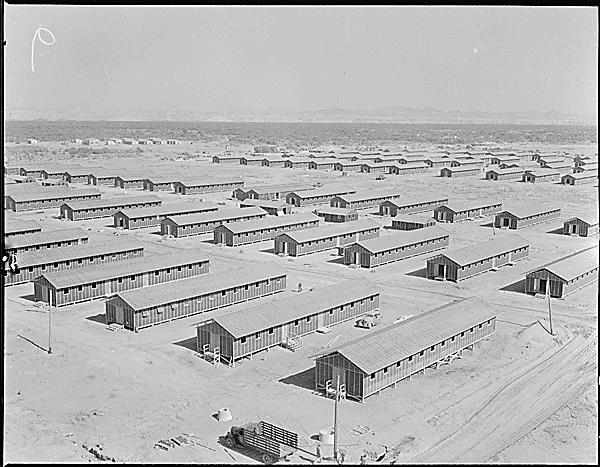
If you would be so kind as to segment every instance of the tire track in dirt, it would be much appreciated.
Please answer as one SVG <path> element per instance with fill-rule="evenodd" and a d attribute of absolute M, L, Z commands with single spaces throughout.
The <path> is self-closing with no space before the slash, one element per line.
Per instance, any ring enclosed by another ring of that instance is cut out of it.
<path fill-rule="evenodd" d="M 469 463 L 480 463 L 485 462 L 524 436 L 547 419 L 592 382 L 592 376 L 597 365 L 597 331 L 589 339 L 577 337 L 550 356 L 537 363 L 534 367 L 519 374 L 493 394 L 482 407 L 477 410 L 461 428 L 423 453 L 413 458 L 410 462 L 423 463 L 456 462 Z"/>

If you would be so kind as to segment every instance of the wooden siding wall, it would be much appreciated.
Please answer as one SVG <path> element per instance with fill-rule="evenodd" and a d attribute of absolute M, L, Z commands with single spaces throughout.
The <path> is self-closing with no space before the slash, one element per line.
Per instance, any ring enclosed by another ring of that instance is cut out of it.
<path fill-rule="evenodd" d="M 327 355 L 317 358 L 315 364 L 315 388 L 325 388 L 327 381 L 331 381 L 334 387 L 337 383 L 337 375 L 340 375 L 340 385 L 345 384 L 346 388 L 347 397 L 361 401 L 363 398 L 363 382 L 366 375 L 365 373 L 341 355 L 336 353 L 336 354 Z"/>
<path fill-rule="evenodd" d="M 360 263 L 362 267 L 369 268 L 375 267 L 433 251 L 449 246 L 449 235 L 435 239 L 428 240 L 390 249 L 384 252 L 372 253 L 359 245 L 352 245 L 344 250 L 344 264 L 349 265 L 355 263 L 355 253 L 360 254 Z"/>
<path fill-rule="evenodd" d="M 361 172 L 363 165 L 358 163 L 356 164 L 347 165 L 337 164 L 338 163 L 334 164 L 334 170 L 340 171 L 353 172 Z"/>
<path fill-rule="evenodd" d="M 36 302 L 48 293 L 42 289 L 51 289 L 56 297 L 56 306 L 64 306 L 88 300 L 104 297 L 111 294 L 155 284 L 190 277 L 195 272 L 202 274 L 208 273 L 208 261 L 190 263 L 193 265 L 200 265 L 189 270 L 189 265 L 182 265 L 181 271 L 177 271 L 177 267 L 163 268 L 143 273 L 129 274 L 100 281 L 93 282 L 63 289 L 59 289 L 57 294 L 52 285 L 42 277 L 35 280 L 34 285 L 39 285 L 35 289 L 34 294 Z M 159 274 L 155 275 L 158 270 Z"/>
<path fill-rule="evenodd" d="M 509 219 L 509 229 L 517 229 L 527 227 L 554 219 L 559 218 L 561 210 L 557 208 L 557 210 L 534 215 L 520 219 L 509 213 L 495 215 L 494 222 L 495 227 L 500 228 L 504 227 L 504 219 Z"/>
<path fill-rule="evenodd" d="M 525 291 L 529 294 L 542 293 L 546 293 L 547 289 L 541 291 L 540 284 L 540 279 L 548 281 L 546 287 L 549 287 L 551 297 L 562 298 L 585 286 L 598 280 L 598 267 L 597 267 L 569 281 L 566 281 L 545 269 L 539 270 L 526 275 Z"/>
<path fill-rule="evenodd" d="M 477 175 L 482 171 L 478 168 L 474 168 L 474 169 L 468 171 L 464 171 L 454 172 L 450 170 L 446 170 L 442 169 L 440 175 L 443 177 L 455 177 L 453 178 L 462 177 L 473 176 Z"/>
<path fill-rule="evenodd" d="M 492 335 L 495 331 L 496 320 L 493 318 L 488 321 L 479 324 L 440 342 L 423 344 L 423 350 L 400 360 L 369 375 L 359 369 L 340 354 L 325 355 L 316 359 L 315 376 L 317 386 L 323 387 L 329 379 L 334 384 L 333 377 L 336 373 L 341 375 L 340 384 L 345 383 L 348 397 L 362 401 L 367 397 L 378 392 L 411 375 L 475 343 Z M 361 379 L 360 384 L 356 382 L 357 377 Z"/>
<path fill-rule="evenodd" d="M 572 231 L 572 226 L 575 225 L 577 226 L 575 233 L 580 236 L 586 237 L 598 233 L 599 229 L 599 224 L 589 225 L 585 222 L 579 219 L 575 219 L 570 221 L 566 221 L 563 226 L 563 234 L 567 235 L 571 235 Z"/>
<path fill-rule="evenodd" d="M 359 201 L 347 202 L 341 199 L 337 198 L 332 199 L 330 203 L 331 207 L 355 209 L 356 210 L 365 209 L 374 207 L 378 207 L 382 202 L 399 198 L 399 196 L 390 196 L 386 197 L 368 199 Z"/>
<path fill-rule="evenodd" d="M 73 221 L 98 218 L 113 217 L 119 210 L 126 209 L 131 209 L 147 207 L 158 206 L 162 204 L 161 199 L 156 201 L 150 201 L 141 203 L 125 204 L 114 206 L 107 206 L 94 208 L 74 209 L 65 205 L 61 206 L 61 217 L 69 219 Z"/>
<path fill-rule="evenodd" d="M 346 215 L 340 214 L 331 214 L 326 213 L 322 214 L 316 214 L 323 218 L 325 222 L 338 223 L 348 222 L 358 220 L 358 213 L 354 213 Z"/>
<path fill-rule="evenodd" d="M 338 195 L 331 194 L 327 195 L 312 197 L 301 198 L 297 195 L 291 196 L 290 195 L 286 196 L 286 202 L 293 206 L 304 206 L 324 204 L 330 204 L 331 200 Z"/>
<path fill-rule="evenodd" d="M 318 219 L 314 220 L 306 221 L 285 226 L 261 229 L 253 232 L 249 232 L 234 234 L 224 226 L 217 227 L 214 231 L 214 244 L 224 243 L 228 246 L 236 246 L 271 240 L 285 232 L 301 230 L 314 227 L 318 227 L 319 223 Z"/>
<path fill-rule="evenodd" d="M 393 204 L 384 202 L 380 204 L 379 213 L 381 215 L 389 215 L 393 217 L 399 214 L 407 214 L 416 213 L 434 210 L 439 207 L 447 204 L 448 200 L 443 200 L 439 201 L 435 201 L 420 203 L 415 204 L 401 207 L 400 208 Z"/>
<path fill-rule="evenodd" d="M 184 194 L 207 193 L 226 191 L 229 191 L 238 188 L 243 187 L 244 182 L 226 183 L 211 184 L 207 185 L 195 186 L 186 186 L 181 183 L 177 182 L 175 185 L 175 192 Z"/>
<path fill-rule="evenodd" d="M 453 281 L 457 281 L 465 279 L 481 273 L 487 272 L 494 267 L 500 267 L 507 264 L 512 261 L 513 262 L 526 258 L 529 254 L 529 246 L 505 252 L 494 257 L 483 260 L 464 266 L 460 266 L 442 255 L 432 258 L 427 261 L 427 277 L 432 279 L 439 276 L 439 265 L 446 265 L 445 279 Z"/>
<path fill-rule="evenodd" d="M 535 175 L 527 172 L 522 175 L 522 181 L 534 183 L 545 182 L 560 180 L 560 174 L 549 174 Z"/>
<path fill-rule="evenodd" d="M 357 241 L 379 237 L 379 227 L 375 227 L 358 232 L 328 237 L 308 242 L 300 243 L 285 239 L 288 237 L 275 238 L 274 243 L 275 254 L 284 253 L 284 242 L 287 246 L 286 253 L 291 256 L 299 256 L 314 253 L 348 245 Z"/>
<path fill-rule="evenodd" d="M 12 237 L 16 236 L 29 234 L 34 233 L 41 232 L 42 228 L 29 228 L 29 229 L 16 232 L 14 232 L 4 233 L 4 238 Z"/>
<path fill-rule="evenodd" d="M 129 316 L 131 325 L 128 329 L 135 330 L 200 313 L 208 312 L 217 309 L 261 297 L 284 291 L 286 287 L 286 276 L 284 275 L 256 282 L 249 278 L 247 284 L 229 288 L 202 295 L 198 295 L 189 299 L 136 312 L 118 297 L 111 300 L 114 310 L 106 308 L 107 323 L 117 322 L 116 308 L 121 307 L 124 311 L 125 317 Z"/>
<path fill-rule="evenodd" d="M 119 188 L 143 188 L 144 186 L 144 180 L 123 180 L 123 179 L 119 177 L 115 177 L 115 186 Z"/>
<path fill-rule="evenodd" d="M 46 209 L 59 207 L 65 203 L 71 202 L 86 201 L 94 199 L 99 199 L 101 196 L 100 192 L 97 194 L 79 195 L 67 196 L 60 198 L 48 200 L 20 201 L 16 202 L 9 197 L 10 203 L 9 201 L 8 209 L 18 212 Z"/>
<path fill-rule="evenodd" d="M 6 252 L 13 252 L 20 253 L 30 251 L 35 251 L 53 248 L 56 248 L 81 244 L 88 243 L 88 238 L 79 238 L 81 239 L 64 240 L 58 241 L 54 241 L 47 243 L 42 243 L 35 245 L 26 246 L 15 248 L 6 247 Z"/>
<path fill-rule="evenodd" d="M 198 328 L 198 338 L 199 350 L 205 344 L 211 344 L 211 333 L 219 335 L 220 339 L 213 338 L 213 342 L 223 342 L 224 336 L 226 345 L 220 348 L 220 354 L 235 360 L 280 344 L 284 341 L 285 337 L 292 335 L 303 336 L 315 332 L 319 327 L 330 326 L 355 318 L 371 311 L 379 309 L 379 294 L 375 293 L 359 300 L 350 301 L 330 309 L 325 309 L 317 313 L 301 316 L 295 320 L 238 338 L 234 338 L 229 333 L 216 323 L 209 324 L 207 328 L 203 326 Z M 204 332 L 200 332 L 201 328 L 205 328 Z"/>
<path fill-rule="evenodd" d="M 73 269 L 88 266 L 136 258 L 143 256 L 143 247 L 131 250 L 127 250 L 111 254 L 93 255 L 89 257 L 72 260 L 67 260 L 51 263 L 43 264 L 21 268 L 19 274 L 15 274 L 4 271 L 5 286 L 13 285 L 28 282 L 34 281 L 34 279 L 47 272 Z"/>
<path fill-rule="evenodd" d="M 197 235 L 212 232 L 217 227 L 221 225 L 225 222 L 230 223 L 256 219 L 266 217 L 267 213 L 247 215 L 223 220 L 215 220 L 210 222 L 206 222 L 188 225 L 179 225 L 173 222 L 169 218 L 161 222 L 161 235 L 172 235 L 171 229 L 175 228 L 175 237 L 183 237 L 193 235 Z"/>
<path fill-rule="evenodd" d="M 598 180 L 598 175 L 597 173 L 587 178 L 576 179 L 572 177 L 567 177 L 563 176 L 561 179 L 561 184 L 569 184 L 573 185 L 578 184 L 576 185 L 587 184 L 596 183 Z"/>
<path fill-rule="evenodd" d="M 93 175 L 89 175 L 88 178 L 88 184 L 93 185 L 99 185 L 116 186 L 115 177 L 97 177 Z"/>
<path fill-rule="evenodd" d="M 457 222 L 479 216 L 483 216 L 495 213 L 501 210 L 501 204 L 498 205 L 488 206 L 481 208 L 471 209 L 463 211 L 455 212 L 444 206 L 434 209 L 434 218 L 439 222 Z M 444 220 L 442 220 L 442 212 L 446 216 Z"/>
<path fill-rule="evenodd" d="M 402 230 L 406 231 L 424 228 L 436 225 L 436 223 L 433 219 L 429 222 L 410 222 L 404 221 L 392 220 L 392 224 L 391 228 L 397 230 Z"/>
<path fill-rule="evenodd" d="M 415 173 L 422 173 L 430 171 L 430 167 L 403 167 L 404 163 L 403 165 L 402 163 L 400 167 L 396 166 L 392 168 L 393 169 L 389 172 L 399 175 L 407 175 Z"/>

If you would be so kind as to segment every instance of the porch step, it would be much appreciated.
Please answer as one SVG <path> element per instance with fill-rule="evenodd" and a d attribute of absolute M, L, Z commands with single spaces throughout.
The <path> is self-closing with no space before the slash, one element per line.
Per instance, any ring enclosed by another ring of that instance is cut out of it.
<path fill-rule="evenodd" d="M 124 328 L 124 326 L 120 324 L 116 323 L 111 323 L 105 328 L 108 330 L 113 332 Z"/>

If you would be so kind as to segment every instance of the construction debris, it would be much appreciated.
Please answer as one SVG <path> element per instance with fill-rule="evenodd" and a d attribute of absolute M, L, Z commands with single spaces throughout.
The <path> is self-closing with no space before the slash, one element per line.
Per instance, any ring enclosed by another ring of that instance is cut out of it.
<path fill-rule="evenodd" d="M 173 438 L 167 439 L 162 439 L 157 442 L 154 447 L 156 449 L 161 449 L 167 451 L 170 449 L 183 446 L 199 446 L 212 451 L 216 453 L 216 450 L 197 441 L 196 439 L 204 441 L 203 439 L 199 437 L 192 434 L 182 433 L 183 434 Z M 195 439 L 190 439 L 192 438 L 197 438 Z"/>

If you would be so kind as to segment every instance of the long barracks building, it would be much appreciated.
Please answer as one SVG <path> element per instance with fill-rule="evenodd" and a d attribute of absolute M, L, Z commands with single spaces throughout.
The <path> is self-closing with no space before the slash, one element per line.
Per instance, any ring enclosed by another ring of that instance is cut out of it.
<path fill-rule="evenodd" d="M 538 267 L 526 273 L 525 291 L 529 294 L 540 294 L 544 295 L 549 293 L 551 297 L 562 298 L 583 287 L 598 280 L 598 258 L 599 250 L 597 244 L 596 246 L 582 250 L 557 260 Z"/>
<path fill-rule="evenodd" d="M 13 218 L 5 218 L 4 235 L 5 239 L 12 236 L 23 235 L 32 233 L 41 232 L 42 228 L 36 221 L 32 220 L 24 220 Z"/>
<path fill-rule="evenodd" d="M 4 285 L 13 285 L 32 281 L 44 273 L 86 267 L 94 265 L 143 257 L 144 246 L 139 242 L 126 239 L 116 238 L 111 240 L 95 243 L 86 243 L 65 248 L 55 248 L 25 252 L 18 255 L 18 273 L 6 270 L 4 272 Z"/>
<path fill-rule="evenodd" d="M 323 392 L 335 387 L 339 375 L 340 385 L 344 385 L 347 397 L 362 402 L 368 397 L 388 387 L 395 387 L 396 383 L 426 368 L 451 363 L 454 358 L 460 358 L 464 349 L 472 348 L 474 344 L 492 335 L 495 331 L 497 311 L 490 305 L 476 296 L 447 304 L 341 345 L 327 350 L 315 355 L 315 389 Z"/>
<path fill-rule="evenodd" d="M 366 219 L 360 219 L 356 221 L 334 225 L 322 226 L 301 231 L 289 232 L 275 237 L 274 242 L 274 250 L 275 254 L 286 254 L 292 256 L 300 256 L 346 246 L 357 241 L 365 240 L 378 237 L 380 233 L 380 226 L 372 220 Z"/>
<path fill-rule="evenodd" d="M 128 230 L 159 226 L 164 219 L 170 216 L 198 214 L 206 212 L 213 212 L 218 210 L 218 205 L 211 202 L 204 202 L 196 203 L 185 202 L 149 207 L 134 209 L 125 209 L 117 211 L 113 216 L 115 228 L 121 227 Z"/>
<path fill-rule="evenodd" d="M 69 202 L 83 202 L 101 198 L 101 193 L 95 189 L 81 188 L 83 189 L 72 189 L 62 186 L 55 187 L 42 187 L 44 190 L 37 190 L 27 193 L 16 193 L 5 198 L 5 208 L 16 212 L 47 209 L 60 207 L 63 204 Z"/>
<path fill-rule="evenodd" d="M 494 238 L 488 241 L 478 243 L 452 251 L 446 252 L 432 257 L 427 260 L 427 278 L 439 280 L 448 280 L 456 282 L 506 265 L 510 265 L 529 256 L 529 243 L 515 234 L 504 237 Z"/>
<path fill-rule="evenodd" d="M 560 217 L 561 209 L 556 207 L 535 205 L 529 205 L 527 206 L 520 206 L 505 210 L 495 215 L 494 220 L 494 226 L 497 228 L 517 229 L 531 226 L 540 223 L 549 221 Z"/>
<path fill-rule="evenodd" d="M 436 226 L 425 229 L 420 229 L 392 234 L 351 244 L 344 249 L 344 265 L 356 264 L 366 268 L 372 268 L 418 255 L 438 250 L 448 246 L 450 233 Z"/>
<path fill-rule="evenodd" d="M 48 303 L 52 294 L 52 305 L 63 306 L 103 297 L 126 290 L 145 287 L 164 282 L 168 282 L 209 273 L 209 260 L 207 256 L 193 250 L 187 250 L 176 253 L 149 256 L 116 263 L 103 264 L 70 270 L 44 273 L 34 281 L 34 295 L 36 301 L 43 301 Z"/>
<path fill-rule="evenodd" d="M 383 190 L 379 191 L 370 191 L 345 195 L 336 196 L 330 200 L 330 207 L 352 209 L 365 209 L 375 207 L 379 207 L 380 204 L 385 201 L 391 201 L 401 199 L 401 195 L 388 190 Z"/>
<path fill-rule="evenodd" d="M 270 216 L 263 218 L 242 222 L 226 223 L 215 228 L 214 231 L 214 244 L 224 244 L 228 246 L 236 246 L 275 239 L 273 238 L 286 232 L 308 229 L 314 227 L 318 227 L 320 219 L 318 216 L 310 213 L 281 216 Z"/>
<path fill-rule="evenodd" d="M 425 196 L 427 197 L 406 199 L 402 198 L 397 200 L 388 200 L 384 201 L 380 204 L 379 211 L 379 215 L 389 215 L 393 217 L 402 214 L 410 214 L 428 211 L 432 211 L 435 209 L 448 203 L 448 198 L 441 196 Z"/>
<path fill-rule="evenodd" d="M 104 199 L 92 200 L 84 202 L 69 202 L 61 205 L 60 209 L 61 217 L 67 219 L 74 221 L 107 217 L 111 217 L 120 210 L 155 206 L 162 205 L 162 200 L 155 195 L 141 195 L 143 196 L 119 197 Z"/>
<path fill-rule="evenodd" d="M 266 217 L 268 213 L 259 207 L 250 207 L 246 208 L 238 208 L 226 209 L 198 214 L 194 214 L 179 216 L 173 216 L 163 219 L 161 223 L 161 234 L 176 237 L 182 237 L 213 232 L 215 228 L 225 223 L 229 223 L 247 221 Z"/>
<path fill-rule="evenodd" d="M 502 208 L 502 203 L 494 199 L 486 198 L 476 200 L 466 201 L 459 203 L 446 204 L 434 208 L 433 216 L 436 221 L 441 222 L 456 222 L 473 219 L 477 217 L 481 218 L 494 213 L 499 212 Z"/>
<path fill-rule="evenodd" d="M 150 326 L 232 305 L 284 291 L 286 287 L 286 274 L 284 269 L 275 262 L 255 264 L 241 268 L 153 286 L 140 290 L 131 290 L 119 293 L 106 302 L 106 322 L 122 324 L 125 328 L 134 331 Z"/>
<path fill-rule="evenodd" d="M 207 193 L 227 191 L 231 191 L 244 186 L 244 181 L 237 179 L 218 179 L 198 179 L 190 180 L 188 179 L 179 181 L 174 184 L 175 193 L 186 195 L 200 193 Z"/>
<path fill-rule="evenodd" d="M 308 191 L 295 191 L 286 195 L 286 202 L 291 205 L 299 207 L 304 206 L 324 204 L 329 204 L 333 197 L 357 193 L 355 189 L 348 187 L 327 187 Z"/>
<path fill-rule="evenodd" d="M 379 308 L 379 289 L 367 279 L 355 279 L 338 284 L 322 287 L 253 307 L 238 310 L 201 322 L 197 324 L 197 348 L 202 354 L 215 356 L 232 365 L 236 360 L 275 346 L 281 345 L 288 347 L 301 345 L 301 337 L 314 332 L 320 328 L 328 327 L 354 318 Z"/>
<path fill-rule="evenodd" d="M 5 240 L 5 248 L 8 253 L 18 253 L 52 248 L 65 247 L 88 242 L 89 238 L 88 234 L 82 228 L 70 228 L 57 230 L 36 232 L 28 234 L 13 236 Z"/>

